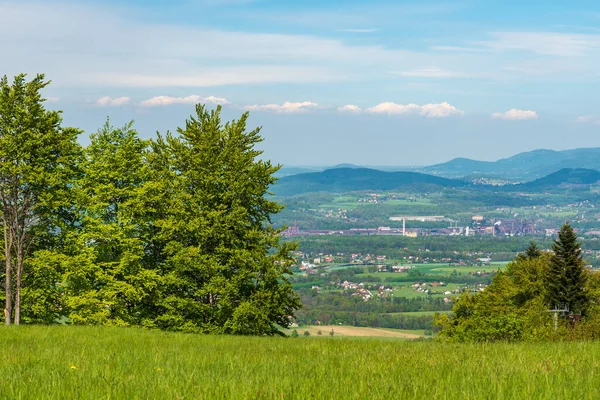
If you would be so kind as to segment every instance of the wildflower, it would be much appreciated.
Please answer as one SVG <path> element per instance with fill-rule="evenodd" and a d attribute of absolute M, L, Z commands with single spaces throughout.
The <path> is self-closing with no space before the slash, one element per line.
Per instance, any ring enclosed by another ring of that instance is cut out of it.
<path fill-rule="evenodd" d="M 162 369 L 160 368 L 156 368 L 156 371 L 162 371 Z"/>
<path fill-rule="evenodd" d="M 70 369 L 74 369 L 73 370 L 78 368 L 74 365 L 72 365 L 71 364 Z"/>

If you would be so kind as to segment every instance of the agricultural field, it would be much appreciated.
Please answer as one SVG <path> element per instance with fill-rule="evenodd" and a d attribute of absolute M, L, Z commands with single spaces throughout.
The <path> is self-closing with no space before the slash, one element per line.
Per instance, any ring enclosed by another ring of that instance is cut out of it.
<path fill-rule="evenodd" d="M 289 330 L 285 332 L 289 337 L 296 330 L 300 336 L 304 336 L 305 332 L 309 332 L 310 336 L 319 337 L 380 337 L 402 339 L 416 339 L 425 337 L 424 330 L 404 330 L 380 328 L 358 327 L 352 326 L 322 325 L 320 326 L 303 326 Z M 331 335 L 331 331 L 333 331 L 333 335 Z"/>
<path fill-rule="evenodd" d="M 169 333 L 128 328 L 64 327 L 25 326 L 0 329 L 0 375 L 4 378 L 0 390 L 0 398 L 13 399 L 202 399 L 276 399 L 334 398 L 353 399 L 373 398 L 428 399 L 600 399 L 600 342 L 492 344 L 448 344 L 431 341 L 416 342 L 389 338 L 308 337 L 286 338 L 211 336 Z"/>

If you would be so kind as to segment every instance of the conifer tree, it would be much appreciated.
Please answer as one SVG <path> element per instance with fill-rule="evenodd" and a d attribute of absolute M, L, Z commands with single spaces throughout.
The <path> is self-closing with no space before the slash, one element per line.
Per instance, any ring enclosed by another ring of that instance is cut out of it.
<path fill-rule="evenodd" d="M 539 248 L 536 244 L 535 242 L 531 241 L 524 253 L 520 253 L 517 257 L 519 259 L 532 259 L 539 258 L 542 254 L 541 250 Z"/>
<path fill-rule="evenodd" d="M 587 277 L 581 252 L 581 244 L 577 239 L 577 237 L 570 224 L 565 223 L 559 231 L 558 238 L 554 241 L 553 248 L 554 253 L 551 258 L 547 279 L 548 296 L 547 301 L 551 307 L 560 306 L 567 306 L 571 313 L 581 313 L 583 316 L 589 305 L 589 297 L 585 289 Z"/>

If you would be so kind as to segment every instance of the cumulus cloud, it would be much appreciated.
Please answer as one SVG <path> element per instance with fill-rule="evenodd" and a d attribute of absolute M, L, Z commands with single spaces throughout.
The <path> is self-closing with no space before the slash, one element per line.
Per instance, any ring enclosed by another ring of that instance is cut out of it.
<path fill-rule="evenodd" d="M 339 111 L 344 112 L 359 113 L 362 111 L 360 107 L 359 107 L 355 105 L 350 104 L 342 106 L 341 106 L 336 109 Z"/>
<path fill-rule="evenodd" d="M 521 110 L 513 108 L 505 112 L 497 112 L 492 114 L 492 118 L 496 119 L 513 120 L 521 120 L 534 119 L 538 118 L 538 114 L 534 111 L 528 110 Z"/>
<path fill-rule="evenodd" d="M 225 98 L 218 97 L 212 96 L 204 97 L 196 95 L 192 95 L 184 97 L 158 96 L 142 101 L 139 106 L 146 107 L 151 107 L 188 104 L 209 103 L 219 105 L 227 105 L 231 103 Z"/>
<path fill-rule="evenodd" d="M 251 111 L 268 111 L 278 113 L 301 113 L 317 107 L 317 104 L 312 102 L 307 101 L 305 102 L 285 102 L 281 105 L 277 104 L 255 105 L 244 106 L 243 109 Z"/>
<path fill-rule="evenodd" d="M 130 103 L 131 99 L 128 97 L 124 97 L 112 98 L 108 96 L 106 96 L 98 99 L 95 104 L 98 106 L 103 107 L 116 107 L 126 105 Z"/>
<path fill-rule="evenodd" d="M 394 102 L 384 102 L 366 110 L 372 113 L 393 115 L 400 114 L 419 114 L 426 117 L 433 118 L 456 116 L 464 115 L 464 112 L 446 102 L 431 104 L 419 105 L 412 103 L 406 105 L 393 103 Z"/>

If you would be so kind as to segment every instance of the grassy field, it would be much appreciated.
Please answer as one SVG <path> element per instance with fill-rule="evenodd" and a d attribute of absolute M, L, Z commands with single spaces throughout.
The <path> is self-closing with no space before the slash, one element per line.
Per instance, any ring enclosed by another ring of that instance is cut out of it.
<path fill-rule="evenodd" d="M 118 328 L 60 327 L 0 328 L 0 375 L 2 379 L 0 399 L 279 399 L 332 398 L 355 399 L 363 398 L 386 399 L 600 399 L 600 343 L 506 344 L 468 345 L 376 339 L 318 338 L 279 338 L 202 336 Z"/>

